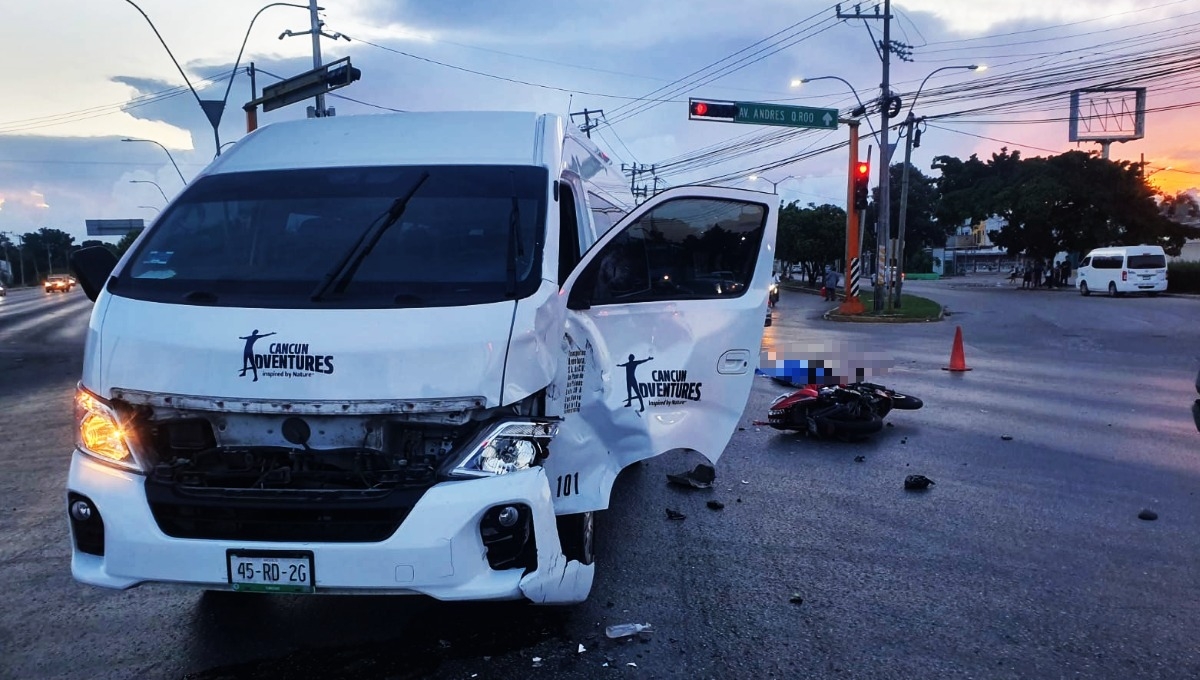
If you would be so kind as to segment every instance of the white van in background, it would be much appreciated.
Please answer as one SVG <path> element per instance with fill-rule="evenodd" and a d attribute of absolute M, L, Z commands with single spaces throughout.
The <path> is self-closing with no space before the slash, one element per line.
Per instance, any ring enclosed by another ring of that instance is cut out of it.
<path fill-rule="evenodd" d="M 1105 291 L 1111 296 L 1134 292 L 1143 292 L 1153 295 L 1167 290 L 1167 269 L 1166 254 L 1162 247 L 1149 245 L 1098 248 L 1090 251 L 1080 264 L 1077 274 L 1077 286 L 1082 295 L 1087 296 L 1093 291 Z"/>
<path fill-rule="evenodd" d="M 103 248 L 80 249 L 71 259 L 93 307 L 76 401 L 76 436 L 66 489 L 74 578 L 84 583 L 121 590 L 145 583 L 175 583 L 216 591 L 421 594 L 444 600 L 526 599 L 543 605 L 585 600 L 594 579 L 592 513 L 607 508 L 614 480 L 624 467 L 670 450 L 689 449 L 717 461 L 738 424 L 754 379 L 773 260 L 778 205 L 759 192 L 696 185 L 668 189 L 627 212 L 618 203 L 623 180 L 605 155 L 559 116 L 514 112 L 448 112 L 352 116 L 283 122 L 258 129 L 221 156 L 170 203 L 119 263 Z"/>

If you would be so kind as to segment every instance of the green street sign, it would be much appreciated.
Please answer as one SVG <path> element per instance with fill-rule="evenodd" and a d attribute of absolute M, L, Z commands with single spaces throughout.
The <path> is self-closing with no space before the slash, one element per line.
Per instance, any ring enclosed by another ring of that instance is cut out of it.
<path fill-rule="evenodd" d="M 836 130 L 838 126 L 838 109 L 829 109 L 746 102 L 736 102 L 737 113 L 731 122 L 739 123 Z"/>

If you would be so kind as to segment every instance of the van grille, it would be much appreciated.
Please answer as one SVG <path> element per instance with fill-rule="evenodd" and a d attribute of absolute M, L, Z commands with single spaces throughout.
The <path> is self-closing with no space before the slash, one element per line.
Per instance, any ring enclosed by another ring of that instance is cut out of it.
<path fill-rule="evenodd" d="M 237 489 L 188 489 L 147 479 L 146 491 L 151 511 L 159 527 L 165 534 L 177 538 L 219 540 L 285 542 L 331 542 L 336 543 L 379 542 L 393 536 L 426 489 L 396 489 L 384 491 L 340 491 L 334 492 L 245 490 Z"/>

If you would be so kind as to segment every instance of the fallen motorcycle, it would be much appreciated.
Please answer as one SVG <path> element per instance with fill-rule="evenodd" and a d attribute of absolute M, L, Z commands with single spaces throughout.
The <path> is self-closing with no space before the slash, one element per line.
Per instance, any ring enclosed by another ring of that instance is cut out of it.
<path fill-rule="evenodd" d="M 924 404 L 919 398 L 899 393 L 881 385 L 865 382 L 857 382 L 843 385 L 807 385 L 796 391 L 780 396 L 772 402 L 768 415 L 768 426 L 783 431 L 802 431 L 812 436 L 848 440 L 862 439 L 883 429 L 883 420 L 893 409 L 906 410 L 920 409 Z"/>

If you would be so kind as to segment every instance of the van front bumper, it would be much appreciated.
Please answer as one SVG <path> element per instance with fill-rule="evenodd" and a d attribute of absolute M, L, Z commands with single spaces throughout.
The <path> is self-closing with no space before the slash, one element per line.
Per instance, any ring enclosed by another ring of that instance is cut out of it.
<path fill-rule="evenodd" d="M 367 543 L 275 542 L 174 538 L 161 531 L 147 501 L 144 476 L 111 468 L 76 450 L 69 471 L 68 491 L 72 498 L 83 497 L 92 503 L 102 525 L 99 555 L 80 550 L 80 540 L 89 540 L 72 525 L 72 574 L 78 582 L 122 590 L 146 583 L 170 583 L 217 590 L 231 589 L 227 564 L 227 550 L 311 551 L 316 593 L 364 593 L 422 594 L 442 600 L 510 600 L 526 598 L 538 603 L 563 604 L 584 601 L 590 589 L 594 567 L 563 557 L 546 472 L 540 467 L 500 476 L 440 483 L 428 489 L 394 533 L 384 541 Z M 518 503 L 531 509 L 537 569 L 492 569 L 480 531 L 481 519 L 490 508 Z"/>

